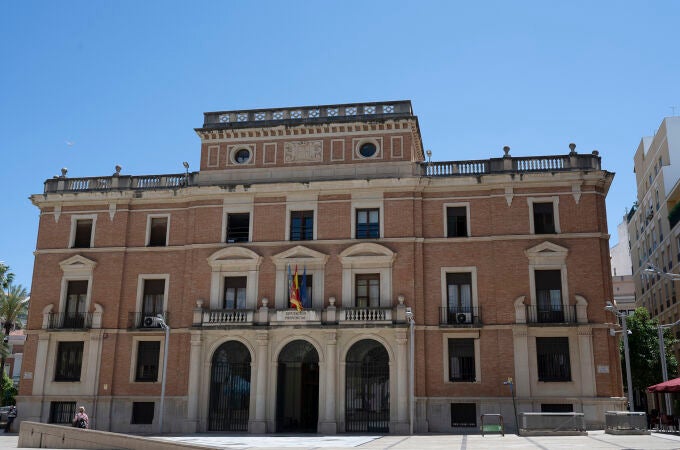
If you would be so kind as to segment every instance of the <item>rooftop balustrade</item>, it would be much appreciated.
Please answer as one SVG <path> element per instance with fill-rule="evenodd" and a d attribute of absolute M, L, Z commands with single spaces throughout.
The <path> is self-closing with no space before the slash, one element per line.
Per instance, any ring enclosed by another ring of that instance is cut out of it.
<path fill-rule="evenodd" d="M 551 156 L 521 157 L 508 156 L 483 160 L 424 162 L 419 163 L 421 175 L 431 177 L 449 177 L 472 176 L 506 173 L 528 173 L 600 170 L 600 158 L 595 150 L 592 154 L 574 154 Z M 179 189 L 191 186 L 202 185 L 199 172 L 188 173 L 134 176 L 116 174 L 106 177 L 67 178 L 65 168 L 62 175 L 45 181 L 44 193 L 66 193 L 120 191 L 129 190 L 135 191 Z"/>
<path fill-rule="evenodd" d="M 386 118 L 409 117 L 413 115 L 411 101 L 389 101 L 387 102 L 357 103 L 345 104 L 294 107 L 264 109 L 211 112 L 204 113 L 204 129 L 223 128 L 237 128 L 253 126 L 269 126 L 290 123 L 316 123 L 353 120 L 361 118 L 361 120 Z"/>
<path fill-rule="evenodd" d="M 601 160 L 596 150 L 591 154 L 578 154 L 574 152 L 564 155 L 525 157 L 512 157 L 507 155 L 501 158 L 493 158 L 486 160 L 450 161 L 436 162 L 420 162 L 424 176 L 433 177 L 473 176 L 504 173 L 519 173 L 556 172 L 590 170 L 601 170 Z"/>
<path fill-rule="evenodd" d="M 176 189 L 186 187 L 193 184 L 192 181 L 198 175 L 195 173 L 131 176 L 125 175 L 114 175 L 105 177 L 68 178 L 64 169 L 62 176 L 52 178 L 45 181 L 44 186 L 44 193 L 71 192 L 121 191 L 124 190 L 143 190 Z"/>

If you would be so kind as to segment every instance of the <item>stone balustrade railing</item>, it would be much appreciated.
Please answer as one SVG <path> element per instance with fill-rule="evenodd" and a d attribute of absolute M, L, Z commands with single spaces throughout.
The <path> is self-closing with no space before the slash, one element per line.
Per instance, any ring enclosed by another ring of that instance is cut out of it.
<path fill-rule="evenodd" d="M 381 323 L 388 324 L 406 322 L 405 306 L 401 304 L 394 307 L 356 308 L 337 308 L 333 306 L 318 310 L 309 309 L 298 312 L 294 309 L 271 309 L 263 306 L 256 310 L 245 309 L 241 310 L 205 310 L 197 307 L 194 311 L 194 326 L 208 327 L 219 326 L 262 325 L 276 325 L 314 323 L 318 324 L 353 323 Z"/>
<path fill-rule="evenodd" d="M 425 176 L 432 177 L 467 176 L 476 176 L 499 173 L 527 173 L 573 171 L 582 170 L 600 170 L 600 158 L 596 150 L 591 154 L 574 154 L 551 156 L 521 157 L 511 157 L 493 158 L 486 160 L 450 161 L 436 162 L 420 162 L 420 173 Z M 64 168 L 64 175 L 46 180 L 45 184 L 44 193 L 61 193 L 136 190 L 180 189 L 189 186 L 200 185 L 199 172 L 188 173 L 134 176 L 116 174 L 108 177 L 67 178 Z"/>
<path fill-rule="evenodd" d="M 314 121 L 320 119 L 326 121 L 338 118 L 347 118 L 373 116 L 378 117 L 401 116 L 412 116 L 412 107 L 410 101 L 393 101 L 389 102 L 359 103 L 281 108 L 267 109 L 209 112 L 204 114 L 204 128 L 213 128 L 217 126 L 252 125 L 261 125 L 265 123 L 292 121 Z"/>
<path fill-rule="evenodd" d="M 176 189 L 181 188 L 195 184 L 194 181 L 198 173 L 147 175 L 138 176 L 116 175 L 105 177 L 69 178 L 65 176 L 57 177 L 46 180 L 44 190 L 45 193 L 67 192 L 74 192 L 118 190 L 143 190 L 166 189 Z"/>
<path fill-rule="evenodd" d="M 591 154 L 583 154 L 571 153 L 567 155 L 562 155 L 527 157 L 513 157 L 509 156 L 484 160 L 429 162 L 421 163 L 424 175 L 431 177 L 461 176 L 480 175 L 502 173 L 558 172 L 563 171 L 588 170 L 601 170 L 601 158 L 596 150 Z"/>

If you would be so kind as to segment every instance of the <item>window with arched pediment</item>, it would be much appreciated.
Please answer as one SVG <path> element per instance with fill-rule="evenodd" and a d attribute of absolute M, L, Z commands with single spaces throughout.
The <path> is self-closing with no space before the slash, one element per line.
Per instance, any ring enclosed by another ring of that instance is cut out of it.
<path fill-rule="evenodd" d="M 309 282 L 306 287 L 309 289 L 312 309 L 320 309 L 324 307 L 324 284 L 325 266 L 328 259 L 328 255 L 316 251 L 299 245 L 271 257 L 276 267 L 276 280 L 275 305 L 277 309 L 284 309 L 288 307 L 288 270 L 294 273 L 296 266 L 300 277 L 306 275 Z"/>
<path fill-rule="evenodd" d="M 207 259 L 211 269 L 210 309 L 255 309 L 258 303 L 257 297 L 259 268 L 262 260 L 261 256 L 251 250 L 241 247 L 228 247 L 214 253 Z"/>
<path fill-rule="evenodd" d="M 343 307 L 371 306 L 386 307 L 392 306 L 392 267 L 397 254 L 383 245 L 372 243 L 361 243 L 349 247 L 338 255 L 342 265 L 342 298 L 341 303 Z M 370 301 L 371 294 L 377 296 L 377 302 L 364 305 L 364 293 Z M 371 285 L 369 280 L 377 280 Z"/>

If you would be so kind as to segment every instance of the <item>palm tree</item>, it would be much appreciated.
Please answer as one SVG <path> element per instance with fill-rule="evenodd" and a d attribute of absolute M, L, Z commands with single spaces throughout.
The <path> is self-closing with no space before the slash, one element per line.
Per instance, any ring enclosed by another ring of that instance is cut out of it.
<path fill-rule="evenodd" d="M 9 285 L 6 291 L 0 289 L 0 319 L 4 333 L 2 348 L 0 352 L 0 375 L 4 376 L 4 369 L 6 358 L 9 354 L 8 341 L 10 332 L 16 327 L 21 327 L 23 318 L 26 317 L 28 306 L 29 297 L 27 291 L 22 285 Z M 4 392 L 2 392 L 2 398 L 4 401 Z"/>
<path fill-rule="evenodd" d="M 21 319 L 26 316 L 29 298 L 26 289 L 21 285 L 10 285 L 5 293 L 3 290 L 0 295 L 0 319 L 4 331 L 4 335 L 8 336 L 13 328 L 22 326 Z"/>
<path fill-rule="evenodd" d="M 9 266 L 0 261 L 0 287 L 3 291 L 9 288 L 9 286 L 12 282 L 14 277 L 13 273 L 9 272 Z"/>

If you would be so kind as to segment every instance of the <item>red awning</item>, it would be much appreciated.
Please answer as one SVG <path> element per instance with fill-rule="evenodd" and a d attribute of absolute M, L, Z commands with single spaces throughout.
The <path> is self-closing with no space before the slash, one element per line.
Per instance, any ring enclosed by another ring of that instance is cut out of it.
<path fill-rule="evenodd" d="M 672 392 L 680 392 L 680 378 L 676 378 L 671 380 L 654 385 L 647 388 L 648 392 L 653 392 L 651 393 L 657 392 L 661 393 Z"/>

